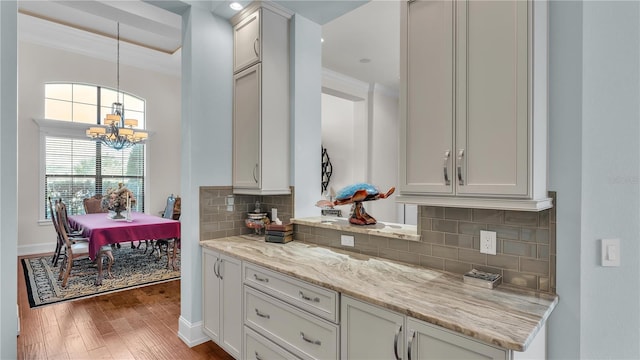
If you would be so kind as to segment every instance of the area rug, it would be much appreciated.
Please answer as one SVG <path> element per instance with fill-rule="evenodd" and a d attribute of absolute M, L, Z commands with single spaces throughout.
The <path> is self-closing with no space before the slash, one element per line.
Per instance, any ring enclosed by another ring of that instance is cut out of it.
<path fill-rule="evenodd" d="M 113 249 L 115 261 L 112 267 L 113 279 L 106 278 L 106 261 L 105 266 L 104 279 L 101 286 L 93 285 L 97 275 L 97 266 L 87 259 L 76 261 L 72 269 L 66 289 L 61 287 L 62 280 L 58 282 L 61 260 L 55 268 L 51 263 L 51 255 L 28 258 L 23 258 L 22 262 L 29 300 L 31 308 L 66 301 L 79 299 L 177 279 L 180 277 L 180 271 L 167 270 L 167 261 L 166 252 L 159 261 L 156 256 L 145 253 L 143 248 L 132 250 L 127 242 L 122 248 Z M 177 258 L 178 269 L 180 264 L 180 255 L 178 251 Z"/>

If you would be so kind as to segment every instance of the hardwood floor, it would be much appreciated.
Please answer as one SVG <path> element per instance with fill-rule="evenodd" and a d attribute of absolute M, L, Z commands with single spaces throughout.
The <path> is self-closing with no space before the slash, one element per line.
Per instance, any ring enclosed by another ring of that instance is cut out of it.
<path fill-rule="evenodd" d="M 180 311 L 180 280 L 95 297 L 87 299 L 56 304 L 30 309 L 22 268 L 18 268 L 18 299 L 20 315 L 20 334 L 18 338 L 18 359 L 201 359 L 212 359 L 229 360 L 233 358 L 211 341 L 190 348 L 177 336 Z"/>

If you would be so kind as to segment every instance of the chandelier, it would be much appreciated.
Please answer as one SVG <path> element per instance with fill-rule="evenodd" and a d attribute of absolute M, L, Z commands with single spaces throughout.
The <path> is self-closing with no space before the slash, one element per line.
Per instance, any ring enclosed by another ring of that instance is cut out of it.
<path fill-rule="evenodd" d="M 120 38 L 119 21 L 117 24 L 117 85 L 116 102 L 112 103 L 111 114 L 107 114 L 101 126 L 93 126 L 86 130 L 86 135 L 92 139 L 100 142 L 114 149 L 119 150 L 130 147 L 136 144 L 143 143 L 148 137 L 148 133 L 143 130 L 133 129 L 138 126 L 138 120 L 124 118 L 124 93 L 122 102 L 120 102 L 119 80 L 120 76 L 119 66 L 120 50 Z"/>

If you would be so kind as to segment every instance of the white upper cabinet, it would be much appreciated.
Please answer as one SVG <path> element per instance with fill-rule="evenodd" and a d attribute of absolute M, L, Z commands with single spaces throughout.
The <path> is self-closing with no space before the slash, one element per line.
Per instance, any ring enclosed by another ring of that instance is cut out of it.
<path fill-rule="evenodd" d="M 257 2 L 251 4 L 241 13 L 231 19 L 234 29 L 234 77 L 233 100 L 233 188 L 234 194 L 267 195 L 290 194 L 290 143 L 289 38 L 289 15 L 269 2 Z"/>
<path fill-rule="evenodd" d="M 260 23 L 260 11 L 258 10 L 250 14 L 234 27 L 234 73 L 244 69 L 249 66 L 254 64 L 261 60 L 260 56 L 261 52 Z"/>
<path fill-rule="evenodd" d="M 401 58 L 400 195 L 397 201 L 438 206 L 474 207 L 538 211 L 552 206 L 546 188 L 547 148 L 547 123 L 546 84 L 547 80 L 546 1 L 466 1 L 416 0 L 402 3 L 401 20 Z"/>

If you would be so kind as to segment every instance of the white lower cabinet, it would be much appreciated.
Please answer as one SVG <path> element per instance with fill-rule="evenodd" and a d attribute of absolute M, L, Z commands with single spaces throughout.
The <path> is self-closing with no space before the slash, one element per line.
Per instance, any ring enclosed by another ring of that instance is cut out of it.
<path fill-rule="evenodd" d="M 242 272 L 241 261 L 203 247 L 203 332 L 227 352 L 239 360 L 242 346 Z"/>
<path fill-rule="evenodd" d="M 299 358 L 290 353 L 250 328 L 245 326 L 244 333 L 244 358 L 248 360 L 298 360 Z"/>
<path fill-rule="evenodd" d="M 341 358 L 350 360 L 399 359 L 415 360 L 434 359 L 508 359 L 512 355 L 509 351 L 488 345 L 428 323 L 342 295 L 341 301 Z"/>

